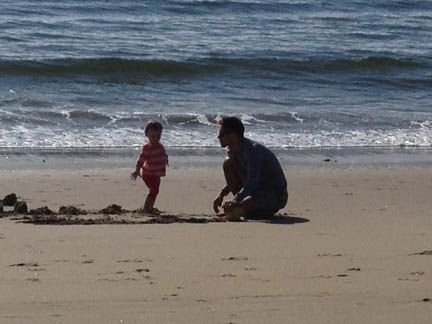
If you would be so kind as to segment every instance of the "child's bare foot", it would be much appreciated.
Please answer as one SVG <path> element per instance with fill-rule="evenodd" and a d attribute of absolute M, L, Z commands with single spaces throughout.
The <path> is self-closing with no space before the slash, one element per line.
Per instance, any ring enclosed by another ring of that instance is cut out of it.
<path fill-rule="evenodd" d="M 159 215 L 163 213 L 164 212 L 156 208 L 153 208 L 153 212 Z"/>
<path fill-rule="evenodd" d="M 156 216 L 161 214 L 161 213 L 158 209 L 154 208 L 143 208 L 143 212 L 147 214 L 150 214 Z"/>

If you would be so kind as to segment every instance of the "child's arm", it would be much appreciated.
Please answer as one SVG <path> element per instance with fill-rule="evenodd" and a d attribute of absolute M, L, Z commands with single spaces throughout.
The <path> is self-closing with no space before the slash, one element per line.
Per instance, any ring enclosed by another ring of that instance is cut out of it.
<path fill-rule="evenodd" d="M 131 173 L 130 177 L 132 180 L 136 180 L 137 177 L 142 175 L 140 175 L 140 171 L 141 167 L 137 166 L 136 165 L 136 169 L 135 171 Z"/>
<path fill-rule="evenodd" d="M 132 180 L 136 180 L 137 177 L 140 176 L 140 171 L 146 160 L 147 158 L 148 160 L 148 152 L 145 148 L 145 144 L 140 154 L 136 163 L 136 167 L 135 171 L 131 173 L 130 177 Z"/>
<path fill-rule="evenodd" d="M 169 161 L 168 154 L 166 152 L 165 148 L 161 143 L 161 147 L 164 155 L 165 155 L 166 161 L 166 165 L 169 166 Z"/>

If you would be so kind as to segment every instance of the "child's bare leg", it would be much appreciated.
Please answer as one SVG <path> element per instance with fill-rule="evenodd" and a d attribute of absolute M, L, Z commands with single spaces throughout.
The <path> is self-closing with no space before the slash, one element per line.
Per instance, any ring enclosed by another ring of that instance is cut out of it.
<path fill-rule="evenodd" d="M 146 198 L 144 206 L 144 212 L 156 215 L 161 214 L 154 208 L 154 204 L 157 196 L 159 192 L 160 178 L 161 177 L 143 177 L 144 180 L 149 189 L 149 193 Z"/>
<path fill-rule="evenodd" d="M 154 208 L 153 208 L 155 200 L 149 195 L 147 195 L 144 206 L 144 212 L 148 213 L 152 213 Z"/>

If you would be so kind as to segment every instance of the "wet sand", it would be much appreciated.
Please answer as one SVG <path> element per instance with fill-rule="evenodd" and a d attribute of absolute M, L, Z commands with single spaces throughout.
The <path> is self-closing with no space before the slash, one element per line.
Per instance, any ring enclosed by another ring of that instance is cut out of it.
<path fill-rule="evenodd" d="M 340 167 L 331 163 L 324 166 L 285 166 L 290 195 L 288 205 L 277 218 L 270 221 L 215 222 L 211 202 L 223 184 L 221 169 L 212 167 L 191 167 L 171 168 L 163 181 L 156 206 L 174 221 L 165 224 L 145 222 L 150 218 L 133 211 L 141 207 L 146 191 L 143 181 L 132 182 L 129 178 L 130 169 L 40 170 L 0 171 L 1 197 L 14 191 L 32 210 L 46 206 L 57 214 L 61 206 L 75 206 L 90 213 L 82 216 L 62 215 L 66 219 L 82 218 L 120 221 L 116 222 L 96 222 L 91 225 L 39 225 L 23 223 L 23 215 L 4 214 L 0 221 L 1 270 L 0 323 L 311 323 L 429 323 L 432 306 L 432 231 L 431 210 L 432 168 L 428 166 L 370 166 Z M 118 214 L 102 214 L 100 210 L 113 204 L 119 205 L 126 212 Z M 205 221 L 180 223 L 175 219 L 199 219 Z"/>

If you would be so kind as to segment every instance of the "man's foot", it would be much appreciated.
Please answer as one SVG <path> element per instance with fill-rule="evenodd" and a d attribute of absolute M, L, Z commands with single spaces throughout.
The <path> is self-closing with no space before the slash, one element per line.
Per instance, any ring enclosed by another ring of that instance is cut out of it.
<path fill-rule="evenodd" d="M 225 216 L 228 221 L 241 221 L 246 218 L 246 211 L 244 207 L 240 206 L 236 207 L 225 213 Z"/>

